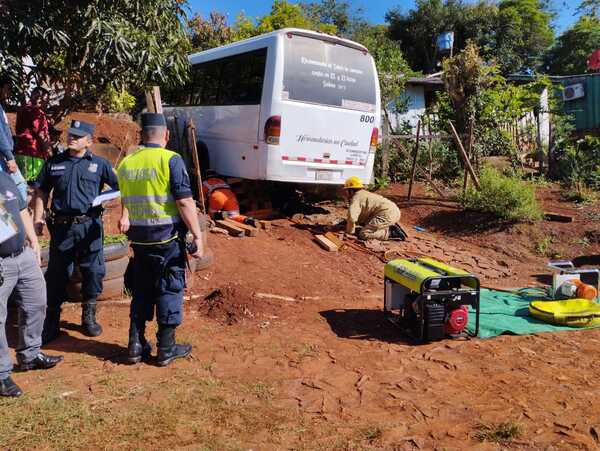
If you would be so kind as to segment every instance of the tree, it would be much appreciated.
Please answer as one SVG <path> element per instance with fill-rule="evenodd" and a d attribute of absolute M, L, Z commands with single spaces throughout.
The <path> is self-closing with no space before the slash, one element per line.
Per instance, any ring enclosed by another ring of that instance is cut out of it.
<path fill-rule="evenodd" d="M 441 59 L 436 46 L 436 40 L 442 32 L 453 31 L 455 35 L 454 53 L 461 52 L 470 40 L 480 48 L 481 56 L 488 60 L 495 59 L 504 74 L 521 69 L 524 65 L 531 67 L 540 63 L 540 58 L 553 41 L 553 33 L 550 23 L 552 18 L 545 0 L 502 0 L 497 4 L 487 0 L 481 0 L 473 5 L 462 0 L 417 0 L 415 8 L 405 14 L 397 9 L 387 13 L 386 18 L 390 25 L 390 33 L 393 39 L 400 41 L 402 49 L 413 69 L 431 73 L 436 70 Z"/>
<path fill-rule="evenodd" d="M 455 31 L 454 53 L 458 52 L 466 46 L 466 42 L 470 40 L 482 47 L 490 42 L 497 14 L 497 7 L 489 1 L 480 1 L 474 5 L 466 3 L 462 0 L 417 0 L 415 8 L 403 14 L 399 9 L 392 10 L 387 13 L 386 19 L 390 26 L 390 36 L 400 42 L 403 53 L 414 70 L 430 73 L 436 70 L 441 59 L 438 53 L 436 43 L 438 36 L 442 33 L 448 31 Z"/>
<path fill-rule="evenodd" d="M 583 0 L 577 9 L 577 12 L 585 15 L 598 16 L 598 12 L 600 12 L 600 0 Z"/>
<path fill-rule="evenodd" d="M 388 36 L 387 28 L 383 25 L 365 25 L 353 37 L 354 40 L 364 45 L 372 55 L 376 65 L 380 81 L 381 101 L 386 118 L 389 122 L 389 113 L 387 107 L 389 103 L 400 98 L 403 91 L 406 80 L 413 72 L 404 58 L 399 44 Z"/>
<path fill-rule="evenodd" d="M 58 114 L 64 114 L 67 110 L 94 103 L 111 87 L 141 90 L 148 84 L 175 85 L 183 83 L 187 76 L 188 66 L 186 56 L 190 47 L 183 23 L 185 16 L 185 0 L 83 0 L 76 2 L 65 0 L 4 0 L 0 5 L 0 28 L 6 31 L 0 34 L 0 53 L 4 55 L 2 63 L 20 82 L 20 87 L 23 92 L 32 80 L 40 84 L 45 83 L 62 95 Z M 28 59 L 34 64 L 27 64 Z"/>
<path fill-rule="evenodd" d="M 361 26 L 366 25 L 365 21 L 360 17 L 363 12 L 360 8 L 353 11 L 350 3 L 346 1 L 332 0 L 322 0 L 318 3 L 314 2 L 300 4 L 304 14 L 311 22 L 324 24 L 334 26 L 340 36 L 348 37 L 356 33 Z"/>
<path fill-rule="evenodd" d="M 227 23 L 226 17 L 219 12 L 213 11 L 206 20 L 199 15 L 195 15 L 189 22 L 188 25 L 192 47 L 196 51 L 201 51 L 224 45 L 234 40 L 235 32 Z"/>
<path fill-rule="evenodd" d="M 541 0 L 502 0 L 499 4 L 498 27 L 496 31 L 496 53 L 497 59 L 504 72 L 514 72 L 524 67 L 533 68 L 540 66 L 544 54 L 554 41 L 554 32 L 551 26 L 553 16 L 548 10 L 548 4 Z"/>
<path fill-rule="evenodd" d="M 597 16 L 582 16 L 573 27 L 565 31 L 557 40 L 556 44 L 548 53 L 546 59 L 547 70 L 550 74 L 557 75 L 568 75 L 585 73 L 587 70 L 587 60 L 595 50 L 600 49 L 600 18 Z"/>

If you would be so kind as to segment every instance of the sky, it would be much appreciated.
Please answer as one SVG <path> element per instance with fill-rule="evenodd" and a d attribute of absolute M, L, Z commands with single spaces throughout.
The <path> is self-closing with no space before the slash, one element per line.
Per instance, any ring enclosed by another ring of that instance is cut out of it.
<path fill-rule="evenodd" d="M 248 16 L 254 17 L 267 14 L 271 10 L 272 0 L 189 0 L 190 5 L 193 12 L 206 16 L 213 10 L 226 14 L 229 18 L 231 24 L 239 12 L 243 10 Z M 414 4 L 414 0 L 347 0 L 357 8 L 361 8 L 364 12 L 364 17 L 373 23 L 384 23 L 386 12 L 397 7 L 404 11 L 410 10 Z M 574 17 L 575 9 L 581 0 L 553 0 L 553 8 L 557 15 L 555 22 L 555 26 L 559 33 L 566 29 L 575 22 L 576 17 Z M 298 1 L 291 0 L 292 4 Z"/>

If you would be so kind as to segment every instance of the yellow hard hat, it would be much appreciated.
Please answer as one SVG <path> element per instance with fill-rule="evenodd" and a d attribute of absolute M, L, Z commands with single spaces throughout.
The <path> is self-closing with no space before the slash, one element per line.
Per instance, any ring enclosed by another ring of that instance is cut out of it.
<path fill-rule="evenodd" d="M 345 182 L 344 187 L 347 189 L 357 189 L 364 188 L 364 186 L 360 180 L 357 176 L 350 176 Z"/>

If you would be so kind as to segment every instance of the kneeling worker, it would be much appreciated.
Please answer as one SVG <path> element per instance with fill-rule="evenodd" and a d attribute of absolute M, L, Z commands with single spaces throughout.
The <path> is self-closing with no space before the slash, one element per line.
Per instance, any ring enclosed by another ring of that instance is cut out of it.
<path fill-rule="evenodd" d="M 401 214 L 397 205 L 391 201 L 380 195 L 367 191 L 358 177 L 354 176 L 347 179 L 344 186 L 347 192 L 350 203 L 348 213 L 346 228 L 346 233 L 354 234 L 356 229 L 356 225 L 362 226 L 358 234 L 358 238 L 364 240 L 374 239 L 383 241 L 388 240 L 406 240 L 406 234 L 397 223 L 400 219 Z"/>
<path fill-rule="evenodd" d="M 186 247 L 184 240 L 188 228 L 194 240 L 190 249 L 193 257 L 198 258 L 203 255 L 203 245 L 197 212 L 188 175 L 182 158 L 175 152 L 165 149 L 169 136 L 165 117 L 161 114 L 145 113 L 141 117 L 143 146 L 134 153 L 124 158 L 117 170 L 123 208 L 119 224 L 121 232 L 128 235 L 134 255 L 125 274 L 125 285 L 132 293 L 128 350 L 128 361 L 133 364 L 150 358 L 151 346 L 144 336 L 146 323 L 153 319 L 155 308 L 158 325 L 157 340 L 157 366 L 166 366 L 176 359 L 188 356 L 193 348 L 188 344 L 175 344 L 175 329 L 181 324 L 183 317 L 183 298 L 185 283 Z"/>
<path fill-rule="evenodd" d="M 257 227 L 258 223 L 254 218 L 246 216 L 240 214 L 239 204 L 236 196 L 229 185 L 223 180 L 209 173 L 208 178 L 203 182 L 202 190 L 209 207 L 209 214 L 214 219 L 229 219 L 244 224 L 248 224 Z"/>

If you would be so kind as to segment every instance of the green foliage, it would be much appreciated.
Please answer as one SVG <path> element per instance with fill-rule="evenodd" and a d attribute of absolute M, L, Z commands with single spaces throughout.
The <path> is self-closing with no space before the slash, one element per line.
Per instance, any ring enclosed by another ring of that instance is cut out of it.
<path fill-rule="evenodd" d="M 365 22 L 359 17 L 362 13 L 362 9 L 358 9 L 353 12 L 350 2 L 335 0 L 321 0 L 321 2 L 300 3 L 304 14 L 311 22 L 325 24 L 334 26 L 338 35 L 351 38 L 358 27 L 365 25 Z"/>
<path fill-rule="evenodd" d="M 392 100 L 399 98 L 404 88 L 406 80 L 412 73 L 411 69 L 404 58 L 399 44 L 391 39 L 388 34 L 386 27 L 382 25 L 371 26 L 367 25 L 362 27 L 352 38 L 366 47 L 374 58 L 380 80 L 381 97 L 384 108 Z"/>
<path fill-rule="evenodd" d="M 427 143 L 422 142 L 419 147 L 419 152 L 417 161 L 420 167 L 427 171 L 435 179 L 451 182 L 461 175 L 462 171 L 457 154 L 453 147 L 447 141 L 437 140 L 433 140 L 431 144 L 431 154 Z M 405 154 L 392 147 L 389 156 L 389 173 L 380 177 L 391 183 L 406 181 L 410 179 L 412 164 L 412 159 L 406 158 Z M 382 153 L 379 149 L 376 155 L 374 170 L 376 174 L 381 174 L 382 168 Z M 410 150 L 412 156 L 414 149 L 414 142 L 406 141 L 406 148 Z"/>
<path fill-rule="evenodd" d="M 483 167 L 479 179 L 481 190 L 477 190 L 473 187 L 468 189 L 461 199 L 461 203 L 466 209 L 488 213 L 492 214 L 500 219 L 513 222 L 532 221 L 542 218 L 542 213 L 535 196 L 535 186 L 525 182 L 518 178 L 506 176 L 496 169 L 491 167 Z"/>
<path fill-rule="evenodd" d="M 106 110 L 111 113 L 131 113 L 134 109 L 136 105 L 136 98 L 123 88 L 122 89 L 118 89 L 111 85 L 108 88 L 102 99 L 102 102 Z"/>
<path fill-rule="evenodd" d="M 546 60 L 549 73 L 556 75 L 564 75 L 579 74 L 587 72 L 587 60 L 596 49 L 600 48 L 600 18 L 596 15 L 592 16 L 583 16 L 569 29 L 559 36 L 555 45 L 548 53 Z"/>
<path fill-rule="evenodd" d="M 23 92 L 34 79 L 38 84 L 44 82 L 56 90 L 64 90 L 59 109 L 61 114 L 85 104 L 95 104 L 110 86 L 125 86 L 129 90 L 142 90 L 147 84 L 159 84 L 166 86 L 180 84 L 186 79 L 188 72 L 187 54 L 189 49 L 189 41 L 183 25 L 185 0 L 90 0 L 75 2 L 64 0 L 5 0 L 0 7 L 0 29 L 7 31 L 0 34 L 0 53 L 5 55 L 3 63 L 21 82 L 19 86 Z M 27 54 L 34 64 L 24 62 L 21 58 Z"/>
<path fill-rule="evenodd" d="M 587 186 L 597 190 L 600 189 L 600 138 L 589 135 L 582 139 L 574 140 L 567 138 L 563 139 L 560 147 L 556 147 L 553 152 L 555 171 L 554 175 L 567 184 L 568 187 L 576 187 L 578 184 Z"/>
<path fill-rule="evenodd" d="M 577 9 L 577 12 L 583 14 L 583 15 L 598 16 L 598 12 L 600 11 L 600 0 L 583 0 Z"/>
<path fill-rule="evenodd" d="M 195 15 L 188 23 L 188 27 L 192 46 L 195 51 L 202 51 L 221 46 L 232 42 L 234 38 L 234 31 L 227 23 L 226 17 L 218 12 L 214 11 L 210 13 L 208 18 L 206 19 L 199 15 Z"/>
<path fill-rule="evenodd" d="M 551 23 L 553 16 L 547 9 L 547 2 L 540 0 L 502 0 L 499 4 L 498 21 L 499 25 L 496 35 L 496 57 L 505 72 L 513 72 L 525 67 L 533 68 L 540 65 L 542 56 L 552 43 L 554 39 L 554 33 Z"/>
<path fill-rule="evenodd" d="M 543 53 L 552 44 L 553 34 L 551 26 L 552 15 L 547 11 L 547 2 L 540 0 L 503 0 L 498 3 L 482 0 L 473 3 L 460 0 L 417 0 L 414 8 L 406 14 L 398 9 L 388 12 L 387 17 L 392 38 L 401 42 L 403 51 L 412 68 L 427 73 L 434 72 L 442 57 L 436 47 L 436 39 L 444 31 L 455 31 L 454 53 L 466 48 L 468 42 L 472 41 L 481 48 L 482 55 L 487 59 L 495 59 L 503 73 L 513 73 L 524 66 L 535 67 Z"/>

